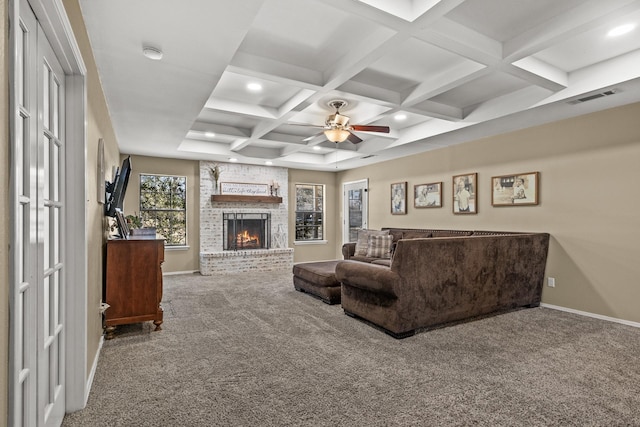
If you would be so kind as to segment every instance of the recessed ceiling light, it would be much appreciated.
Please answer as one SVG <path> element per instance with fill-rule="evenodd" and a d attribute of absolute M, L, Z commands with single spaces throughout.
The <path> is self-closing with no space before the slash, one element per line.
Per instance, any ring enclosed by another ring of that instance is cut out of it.
<path fill-rule="evenodd" d="M 247 86 L 246 86 L 249 91 L 254 92 L 260 92 L 262 89 L 262 85 L 259 83 L 255 83 L 255 82 L 253 83 L 248 83 Z"/>
<path fill-rule="evenodd" d="M 265 161 L 265 165 L 269 166 L 273 165 L 273 162 L 271 161 Z"/>
<path fill-rule="evenodd" d="M 154 47 L 148 46 L 144 46 L 143 49 L 143 54 L 148 58 L 154 60 L 158 60 L 162 59 L 163 55 L 163 52 L 159 49 Z"/>
<path fill-rule="evenodd" d="M 229 161 L 232 162 L 236 162 L 239 160 L 236 158 L 229 158 Z"/>
<path fill-rule="evenodd" d="M 399 113 L 395 115 L 394 118 L 396 121 L 403 121 L 407 119 L 407 115 L 402 113 Z"/>
<path fill-rule="evenodd" d="M 205 132 L 205 136 L 209 138 L 213 138 L 217 135 L 215 133 L 211 132 Z"/>
<path fill-rule="evenodd" d="M 313 150 L 318 151 L 322 150 L 321 149 L 321 147 L 317 146 L 313 146 Z"/>
<path fill-rule="evenodd" d="M 630 32 L 635 29 L 636 25 L 637 24 L 629 23 L 627 24 L 621 25 L 610 30 L 607 34 L 608 37 L 616 37 L 627 33 Z"/>

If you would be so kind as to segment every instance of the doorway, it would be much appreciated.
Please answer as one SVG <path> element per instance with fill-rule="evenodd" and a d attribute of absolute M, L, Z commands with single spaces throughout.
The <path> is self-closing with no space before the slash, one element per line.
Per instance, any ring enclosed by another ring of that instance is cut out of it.
<path fill-rule="evenodd" d="M 368 228 L 368 179 L 349 182 L 343 184 L 343 243 L 354 242 L 357 240 L 357 229 Z"/>
<path fill-rule="evenodd" d="M 10 283 L 9 426 L 60 426 L 66 410 L 82 408 L 86 401 L 86 269 L 85 190 L 84 67 L 75 40 L 69 39 L 69 24 L 60 0 L 14 0 L 9 2 L 11 65 L 9 106 L 13 113 L 10 119 L 10 192 L 11 214 Z M 77 259 L 77 263 L 68 264 L 68 259 Z M 82 301 L 80 307 L 74 307 L 78 300 Z"/>

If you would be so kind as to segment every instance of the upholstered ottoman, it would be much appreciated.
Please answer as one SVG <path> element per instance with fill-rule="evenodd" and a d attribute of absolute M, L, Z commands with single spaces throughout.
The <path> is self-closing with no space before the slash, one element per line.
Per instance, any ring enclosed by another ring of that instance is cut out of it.
<path fill-rule="evenodd" d="M 341 284 L 335 279 L 335 268 L 339 260 L 332 261 L 312 262 L 295 264 L 293 268 L 293 280 L 294 288 L 298 291 L 308 293 L 319 298 L 327 304 L 335 304 L 340 303 L 341 297 Z"/>

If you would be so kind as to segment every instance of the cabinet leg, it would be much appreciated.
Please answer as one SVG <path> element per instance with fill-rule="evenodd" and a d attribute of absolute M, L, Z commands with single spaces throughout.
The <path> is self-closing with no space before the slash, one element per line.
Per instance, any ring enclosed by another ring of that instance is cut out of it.
<path fill-rule="evenodd" d="M 108 340 L 113 339 L 116 328 L 116 326 L 107 326 L 105 327 L 106 337 L 104 337 Z"/>
<path fill-rule="evenodd" d="M 161 325 L 163 322 L 163 320 L 154 320 L 153 322 L 156 327 L 155 327 L 154 331 L 157 331 L 162 330 Z"/>

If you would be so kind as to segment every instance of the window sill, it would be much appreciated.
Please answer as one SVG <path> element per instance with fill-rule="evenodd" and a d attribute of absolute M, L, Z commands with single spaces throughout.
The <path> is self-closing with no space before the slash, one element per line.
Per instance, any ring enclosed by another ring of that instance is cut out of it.
<path fill-rule="evenodd" d="M 294 245 L 317 245 L 326 244 L 329 242 L 325 240 L 309 240 L 307 241 L 294 241 Z"/>
<path fill-rule="evenodd" d="M 165 251 L 185 251 L 190 249 L 190 246 L 187 245 L 183 246 L 166 246 L 165 244 Z"/>

